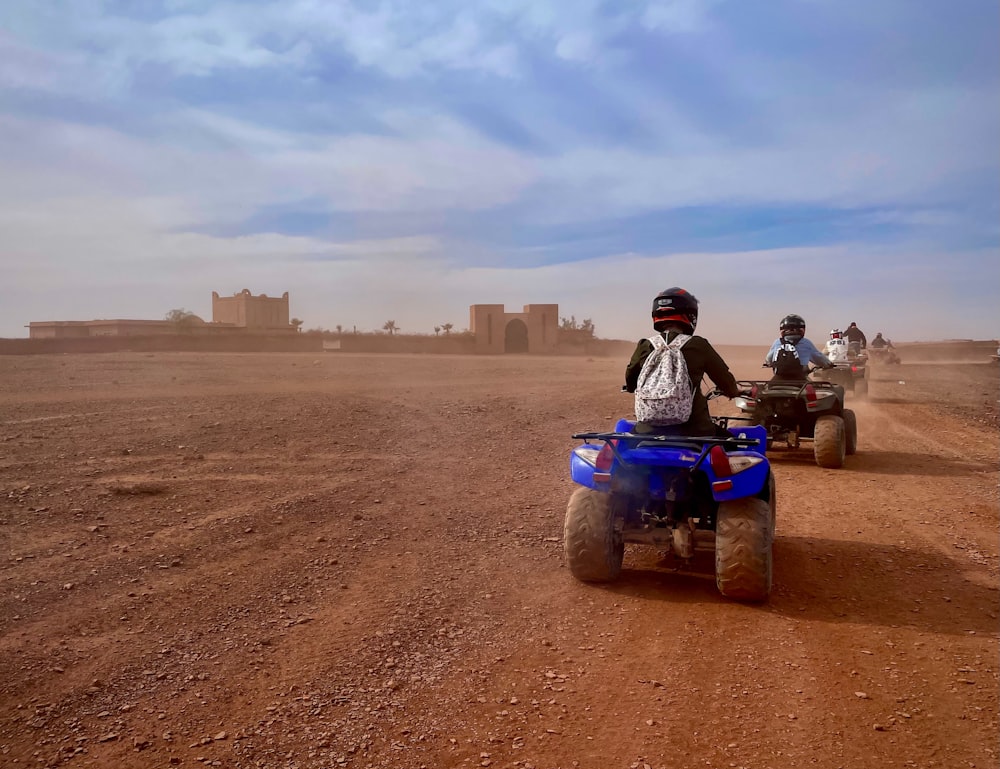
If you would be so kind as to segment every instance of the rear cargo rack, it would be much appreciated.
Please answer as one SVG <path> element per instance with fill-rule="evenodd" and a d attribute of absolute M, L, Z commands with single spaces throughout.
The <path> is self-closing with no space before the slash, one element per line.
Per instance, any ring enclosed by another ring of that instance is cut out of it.
<path fill-rule="evenodd" d="M 686 436 L 651 434 L 639 434 L 627 432 L 590 432 L 571 435 L 572 439 L 581 439 L 587 442 L 591 440 L 601 440 L 606 441 L 617 440 L 636 444 L 645 443 L 652 445 L 663 445 L 674 446 L 683 448 L 692 447 L 699 449 L 705 445 L 719 445 L 735 447 L 745 447 L 758 445 L 759 441 L 755 439 L 713 436 Z"/>
<path fill-rule="evenodd" d="M 573 434 L 572 438 L 581 439 L 588 443 L 592 440 L 604 441 L 610 448 L 620 464 L 629 464 L 619 453 L 617 443 L 625 443 L 630 449 L 650 446 L 663 446 L 690 450 L 699 454 L 691 469 L 697 468 L 705 458 L 713 446 L 720 445 L 729 449 L 749 448 L 761 444 L 757 439 L 710 436 L 643 435 L 625 432 L 592 432 Z"/>

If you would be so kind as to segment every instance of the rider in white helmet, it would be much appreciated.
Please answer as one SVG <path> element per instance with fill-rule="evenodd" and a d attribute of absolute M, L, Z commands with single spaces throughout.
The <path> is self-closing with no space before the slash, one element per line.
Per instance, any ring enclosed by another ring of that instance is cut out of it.
<path fill-rule="evenodd" d="M 834 363 L 843 362 L 848 362 L 852 357 L 849 351 L 848 343 L 843 333 L 840 329 L 833 329 L 830 333 L 830 337 L 826 343 L 823 351 L 828 358 Z"/>

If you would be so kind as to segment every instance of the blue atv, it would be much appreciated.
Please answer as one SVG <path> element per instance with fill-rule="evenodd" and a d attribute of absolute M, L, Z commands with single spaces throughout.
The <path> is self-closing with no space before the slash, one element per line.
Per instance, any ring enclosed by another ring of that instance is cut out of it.
<path fill-rule="evenodd" d="M 619 420 L 613 432 L 578 433 L 571 437 L 585 441 L 571 452 L 570 468 L 573 481 L 581 486 L 570 496 L 564 524 L 564 552 L 573 577 L 586 582 L 611 582 L 620 575 L 625 543 L 645 544 L 668 549 L 686 562 L 697 551 L 715 551 L 716 586 L 724 596 L 743 601 L 764 601 L 769 595 L 772 582 L 772 545 L 775 523 L 775 482 L 766 454 L 767 430 L 761 426 L 732 424 L 752 421 L 746 417 L 712 417 L 730 435 L 694 437 L 656 433 L 636 434 L 634 421 Z M 707 398 L 719 397 L 719 390 L 712 390 Z"/>

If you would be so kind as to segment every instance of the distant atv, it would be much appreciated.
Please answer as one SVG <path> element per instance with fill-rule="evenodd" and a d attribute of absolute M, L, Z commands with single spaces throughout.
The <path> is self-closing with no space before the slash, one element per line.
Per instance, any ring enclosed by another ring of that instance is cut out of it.
<path fill-rule="evenodd" d="M 831 381 L 741 381 L 737 384 L 742 390 L 751 392 L 748 397 L 737 397 L 734 401 L 741 411 L 751 414 L 751 420 L 767 429 L 768 449 L 778 443 L 785 443 L 790 449 L 799 449 L 802 441 L 812 441 L 816 463 L 823 468 L 842 468 L 846 456 L 857 452 L 857 420 L 854 411 L 844 407 L 844 387 Z"/>
<path fill-rule="evenodd" d="M 850 392 L 860 398 L 866 398 L 868 394 L 868 370 L 865 362 L 859 363 L 854 362 L 846 363 L 835 362 L 835 368 L 824 371 L 822 375 L 824 380 L 840 386 L 846 391 Z"/>
<path fill-rule="evenodd" d="M 850 392 L 864 399 L 868 393 L 868 358 L 867 351 L 857 342 L 848 343 L 847 339 L 839 338 L 834 338 L 827 341 L 824 352 L 836 368 L 824 371 L 823 376 L 826 380 L 843 387 L 845 391 Z"/>
<path fill-rule="evenodd" d="M 871 363 L 896 365 L 902 363 L 895 347 L 889 346 L 884 347 L 869 347 L 868 351 Z"/>

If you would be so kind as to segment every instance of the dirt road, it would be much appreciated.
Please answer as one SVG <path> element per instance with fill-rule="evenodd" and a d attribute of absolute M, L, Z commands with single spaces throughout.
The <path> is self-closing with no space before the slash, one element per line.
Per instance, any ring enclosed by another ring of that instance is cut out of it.
<path fill-rule="evenodd" d="M 998 763 L 998 378 L 989 365 L 874 368 L 869 402 L 857 402 L 860 450 L 841 471 L 818 468 L 808 450 L 772 454 L 779 493 L 774 594 L 763 607 L 733 603 L 718 596 L 709 558 L 682 572 L 660 553 L 630 548 L 621 581 L 605 588 L 576 583 L 563 565 L 561 540 L 572 432 L 606 427 L 632 405 L 617 391 L 624 362 L 607 359 L 443 356 L 118 354 L 0 358 L 0 766 L 167 767 L 625 769 L 683 767 L 996 767 Z M 729 361 L 739 376 L 757 376 L 757 354 Z"/>

